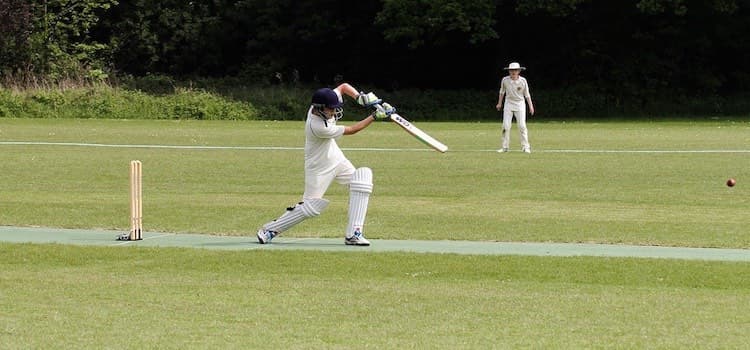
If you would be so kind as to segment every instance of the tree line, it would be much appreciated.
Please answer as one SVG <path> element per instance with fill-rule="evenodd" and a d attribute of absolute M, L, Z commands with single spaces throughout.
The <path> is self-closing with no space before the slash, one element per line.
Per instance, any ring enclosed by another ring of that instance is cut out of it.
<path fill-rule="evenodd" d="M 525 66 L 533 88 L 565 90 L 572 94 L 598 92 L 616 99 L 638 98 L 642 100 L 655 95 L 696 96 L 741 94 L 750 84 L 750 2 L 743 0 L 470 0 L 369 0 L 347 1 L 321 0 L 296 1 L 287 0 L 0 0 L 0 76 L 15 76 L 29 74 L 54 80 L 73 75 L 99 80 L 119 76 L 165 75 L 172 77 L 236 77 L 249 84 L 312 82 L 329 84 L 337 78 L 391 89 L 408 88 L 496 88 L 505 65 L 514 60 Z"/>

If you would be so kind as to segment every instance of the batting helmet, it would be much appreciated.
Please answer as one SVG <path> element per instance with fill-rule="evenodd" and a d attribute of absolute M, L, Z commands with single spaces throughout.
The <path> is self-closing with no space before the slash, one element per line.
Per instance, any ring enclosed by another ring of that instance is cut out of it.
<path fill-rule="evenodd" d="M 333 109 L 342 108 L 343 102 L 339 98 L 338 94 L 330 88 L 323 88 L 318 90 L 313 94 L 312 98 L 312 102 L 313 106 L 320 108 L 325 107 Z"/>

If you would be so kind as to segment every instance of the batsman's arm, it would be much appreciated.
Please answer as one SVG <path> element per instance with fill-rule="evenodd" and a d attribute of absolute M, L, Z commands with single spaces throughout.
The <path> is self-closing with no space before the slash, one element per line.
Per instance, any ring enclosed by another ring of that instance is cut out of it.
<path fill-rule="evenodd" d="M 396 109 L 388 103 L 381 104 L 375 104 L 375 111 L 367 117 L 355 124 L 354 125 L 345 127 L 344 135 L 349 135 L 354 134 L 360 131 L 368 126 L 373 122 L 379 120 L 386 121 L 390 121 L 391 115 L 395 113 Z"/>
<path fill-rule="evenodd" d="M 357 103 L 365 107 L 371 107 L 374 105 L 383 102 L 374 93 L 370 92 L 371 93 L 358 92 L 354 87 L 347 83 L 342 83 L 334 89 L 340 94 L 349 96 L 353 99 L 357 101 Z"/>
<path fill-rule="evenodd" d="M 349 126 L 345 126 L 344 133 L 344 135 L 351 135 L 355 134 L 364 129 L 374 122 L 376 118 L 372 115 L 370 115 L 365 118 L 354 124 Z"/>
<path fill-rule="evenodd" d="M 333 90 L 338 90 L 342 95 L 346 95 L 356 100 L 356 99 L 359 94 L 359 93 L 354 87 L 347 83 L 342 83 Z"/>

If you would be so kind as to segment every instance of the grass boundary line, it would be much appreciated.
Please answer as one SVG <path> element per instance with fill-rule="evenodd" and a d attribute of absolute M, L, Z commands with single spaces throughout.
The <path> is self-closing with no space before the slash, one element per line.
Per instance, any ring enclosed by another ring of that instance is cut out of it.
<path fill-rule="evenodd" d="M 229 150 L 274 151 L 278 150 L 287 151 L 298 151 L 305 149 L 302 147 L 264 146 L 218 146 L 196 145 L 157 145 L 135 144 L 114 144 L 92 143 L 70 142 L 48 142 L 26 141 L 0 141 L 0 145 L 7 146 L 52 146 L 75 147 L 123 148 L 171 149 L 204 150 Z M 575 149 L 542 149 L 535 152 L 546 153 L 612 153 L 635 154 L 680 154 L 703 153 L 750 153 L 750 150 L 723 150 L 719 149 L 707 150 L 637 150 Z M 409 152 L 429 152 L 433 150 L 425 148 L 343 148 L 341 150 L 352 151 Z M 496 149 L 480 149 L 478 150 L 451 150 L 448 152 L 496 152 Z"/>

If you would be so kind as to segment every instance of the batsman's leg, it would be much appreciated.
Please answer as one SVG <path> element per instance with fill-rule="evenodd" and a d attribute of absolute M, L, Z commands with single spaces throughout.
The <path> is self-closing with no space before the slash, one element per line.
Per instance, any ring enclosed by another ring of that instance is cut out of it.
<path fill-rule="evenodd" d="M 320 215 L 323 210 L 328 206 L 329 201 L 321 198 L 316 199 L 308 199 L 293 206 L 288 208 L 286 212 L 277 219 L 266 223 L 257 233 L 258 240 L 260 244 L 264 244 L 268 243 L 276 236 L 308 218 L 314 217 Z"/>
<path fill-rule="evenodd" d="M 362 167 L 355 170 L 349 186 L 350 187 L 349 210 L 348 215 L 349 219 L 346 231 L 345 243 L 348 245 L 359 245 L 366 246 L 371 243 L 363 236 L 363 230 L 367 212 L 370 194 L 372 193 L 373 185 L 372 178 L 373 180 L 372 170 L 366 167 Z"/>

